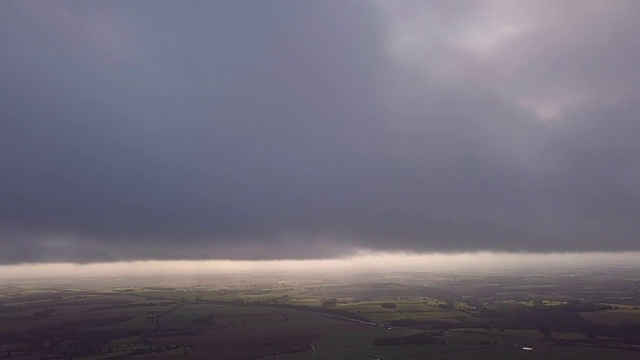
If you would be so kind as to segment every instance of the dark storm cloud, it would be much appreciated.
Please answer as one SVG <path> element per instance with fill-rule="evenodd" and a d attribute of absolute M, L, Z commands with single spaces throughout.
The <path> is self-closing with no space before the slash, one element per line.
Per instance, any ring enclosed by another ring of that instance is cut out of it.
<path fill-rule="evenodd" d="M 313 258 L 338 256 L 362 249 L 390 251 L 601 251 L 638 250 L 640 203 L 640 123 L 640 86 L 639 5 L 635 2 L 476 2 L 335 2 L 95 3 L 22 1 L 0 3 L 0 163 L 3 171 L 0 180 L 0 262 L 101 261 L 140 259 L 200 259 Z"/>

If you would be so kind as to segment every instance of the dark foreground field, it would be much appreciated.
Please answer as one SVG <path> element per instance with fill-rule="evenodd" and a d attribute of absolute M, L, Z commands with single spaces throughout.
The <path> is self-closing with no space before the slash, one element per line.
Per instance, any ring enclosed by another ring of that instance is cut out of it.
<path fill-rule="evenodd" d="M 244 359 L 270 358 L 289 359 L 640 359 L 640 282 L 635 272 L 617 270 L 513 275 L 463 275 L 422 273 L 296 276 L 284 274 L 202 277 L 195 279 L 101 279 L 3 284 L 0 293 L 0 357 L 19 359 L 125 358 Z"/>

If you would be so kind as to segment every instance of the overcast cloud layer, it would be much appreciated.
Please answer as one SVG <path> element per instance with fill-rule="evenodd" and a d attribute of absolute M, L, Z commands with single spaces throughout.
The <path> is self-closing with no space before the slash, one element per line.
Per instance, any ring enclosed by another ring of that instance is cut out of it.
<path fill-rule="evenodd" d="M 465 251 L 552 252 L 640 250 L 640 1 L 355 1 L 130 1 L 126 2 L 0 1 L 0 263 L 156 259 L 259 259 L 336 257 L 364 249 L 378 251 L 453 252 Z"/>

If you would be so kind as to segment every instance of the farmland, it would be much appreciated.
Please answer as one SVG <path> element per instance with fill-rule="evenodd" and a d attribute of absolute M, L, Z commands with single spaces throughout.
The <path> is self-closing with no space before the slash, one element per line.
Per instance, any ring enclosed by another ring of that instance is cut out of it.
<path fill-rule="evenodd" d="M 258 358 L 297 359 L 419 359 L 427 356 L 431 359 L 531 359 L 536 358 L 575 359 L 588 357 L 598 359 L 640 359 L 640 286 L 631 273 L 620 271 L 555 273 L 553 274 L 491 275 L 408 273 L 390 274 L 322 275 L 272 274 L 212 275 L 195 279 L 165 278 L 96 279 L 32 282 L 28 284 L 7 282 L 0 293 L 0 357 L 19 359 L 124 358 L 254 359 Z"/>

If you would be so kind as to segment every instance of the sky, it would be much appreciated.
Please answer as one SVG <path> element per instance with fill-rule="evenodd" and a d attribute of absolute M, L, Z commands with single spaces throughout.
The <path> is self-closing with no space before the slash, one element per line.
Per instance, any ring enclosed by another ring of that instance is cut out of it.
<path fill-rule="evenodd" d="M 110 263 L 157 260 L 291 260 L 348 258 L 364 252 L 386 254 L 489 254 L 636 253 L 640 244 L 640 2 L 579 0 L 377 1 L 343 0 L 301 1 L 10 1 L 0 3 L 0 265 L 31 263 Z"/>

